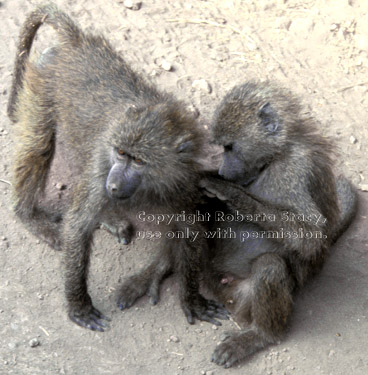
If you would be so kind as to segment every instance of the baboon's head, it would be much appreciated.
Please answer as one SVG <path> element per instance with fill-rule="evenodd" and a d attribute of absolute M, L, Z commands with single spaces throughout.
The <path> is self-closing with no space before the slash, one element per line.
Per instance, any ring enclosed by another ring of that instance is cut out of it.
<path fill-rule="evenodd" d="M 122 199 L 134 198 L 137 200 L 150 198 L 159 202 L 177 199 L 184 195 L 193 193 L 198 179 L 198 167 L 196 162 L 201 148 L 202 138 L 195 123 L 194 119 L 175 103 L 163 103 L 151 107 L 141 108 L 134 106 L 130 107 L 119 120 L 115 120 L 110 132 L 105 136 L 108 143 L 109 164 L 105 187 L 108 194 L 111 198 Z"/>
<path fill-rule="evenodd" d="M 212 126 L 212 133 L 214 142 L 224 147 L 224 154 L 219 173 L 225 179 L 246 185 L 255 180 L 258 176 L 274 159 L 287 151 L 289 132 L 296 125 L 294 114 L 299 112 L 299 106 L 290 96 L 266 83 L 258 84 L 251 82 L 232 89 L 224 98 L 216 110 Z"/>

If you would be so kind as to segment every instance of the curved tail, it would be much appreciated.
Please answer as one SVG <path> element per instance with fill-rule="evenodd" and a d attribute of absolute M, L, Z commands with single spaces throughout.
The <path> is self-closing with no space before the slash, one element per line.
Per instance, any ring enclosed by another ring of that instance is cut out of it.
<path fill-rule="evenodd" d="M 8 115 L 12 122 L 16 122 L 16 105 L 18 98 L 19 91 L 23 86 L 24 74 L 34 38 L 39 28 L 42 24 L 49 24 L 58 32 L 61 42 L 66 41 L 75 45 L 79 43 L 82 35 L 80 30 L 69 16 L 58 9 L 56 5 L 49 3 L 51 4 L 41 5 L 29 14 L 21 30 L 18 45 L 12 84 L 7 110 Z"/>
<path fill-rule="evenodd" d="M 357 192 L 351 183 L 347 178 L 343 176 L 339 176 L 336 181 L 336 188 L 338 199 L 340 211 L 340 220 L 334 233 L 333 242 L 336 242 L 337 240 L 349 226 L 353 220 L 357 212 L 358 198 Z"/>

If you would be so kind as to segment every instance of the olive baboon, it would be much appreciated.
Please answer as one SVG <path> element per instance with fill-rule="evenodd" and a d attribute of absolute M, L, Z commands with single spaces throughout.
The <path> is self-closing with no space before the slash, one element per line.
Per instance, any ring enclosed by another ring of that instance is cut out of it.
<path fill-rule="evenodd" d="M 146 210 L 164 212 L 193 211 L 199 195 L 198 188 L 199 171 L 196 161 L 201 148 L 202 137 L 194 121 L 181 104 L 170 95 L 159 91 L 133 71 L 103 37 L 83 33 L 69 17 L 52 5 L 43 5 L 30 13 L 21 31 L 11 92 L 8 107 L 8 114 L 17 131 L 13 178 L 14 211 L 32 231 L 63 251 L 65 270 L 65 290 L 70 319 L 86 328 L 102 331 L 105 326 L 104 316 L 94 308 L 87 290 L 87 277 L 92 235 L 97 225 L 113 211 L 123 214 L 127 211 Z M 198 262 L 204 242 L 183 240 L 167 241 L 151 266 L 142 272 L 143 276 L 149 274 L 150 278 L 133 278 L 120 289 L 117 303 L 120 308 L 129 307 L 140 295 L 149 294 L 153 303 L 157 303 L 159 282 L 174 266 L 179 275 L 181 305 L 190 323 L 196 318 L 220 324 L 215 318 L 227 318 L 223 307 L 202 297 L 198 290 Z M 82 172 L 77 187 L 73 190 L 71 202 L 64 214 L 47 212 L 38 204 L 45 185 L 54 151 L 56 138 L 68 145 L 74 162 Z M 33 40 L 38 29 L 43 24 L 50 24 L 56 31 L 61 43 L 46 50 L 36 62 L 28 61 Z M 173 229 L 180 229 L 183 223 L 173 223 Z"/>
<path fill-rule="evenodd" d="M 277 342 L 284 333 L 292 308 L 292 294 L 296 287 L 303 285 L 308 276 L 320 269 L 326 257 L 329 247 L 348 226 L 355 215 L 357 202 L 356 192 L 344 177 L 334 178 L 331 156 L 332 148 L 328 140 L 317 133 L 316 125 L 310 117 L 301 113 L 299 103 L 291 94 L 268 83 L 250 82 L 234 88 L 226 95 L 215 111 L 212 132 L 214 142 L 224 147 L 224 155 L 219 171 L 220 178 L 208 177 L 200 182 L 210 197 L 214 197 L 204 209 L 211 210 L 213 221 L 209 228 L 222 230 L 222 239 L 210 240 L 204 272 L 207 285 L 245 327 L 240 332 L 230 332 L 212 354 L 212 361 L 228 368 L 268 344 Z M 233 215 L 234 221 L 224 221 L 223 213 Z"/>

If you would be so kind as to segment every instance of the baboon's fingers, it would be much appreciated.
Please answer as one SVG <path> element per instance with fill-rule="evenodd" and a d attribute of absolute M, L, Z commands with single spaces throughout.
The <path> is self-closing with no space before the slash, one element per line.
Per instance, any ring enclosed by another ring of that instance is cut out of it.
<path fill-rule="evenodd" d="M 98 319 L 95 315 L 91 315 L 91 319 L 97 324 L 97 326 L 104 328 L 109 328 L 109 326 L 100 319 Z"/>
<path fill-rule="evenodd" d="M 222 185 L 223 187 L 223 181 L 220 180 L 215 178 L 204 178 L 199 182 L 199 186 L 204 189 L 206 190 L 204 192 L 207 196 L 212 197 L 216 197 L 220 200 L 224 201 L 227 200 L 227 196 L 221 190 Z"/>
<path fill-rule="evenodd" d="M 226 312 L 228 312 L 227 311 L 224 304 L 219 303 L 213 300 L 207 300 L 207 309 L 210 310 L 222 310 Z"/>
<path fill-rule="evenodd" d="M 223 304 L 217 302 L 212 300 L 208 300 L 207 303 L 207 315 L 213 317 L 220 319 L 227 320 L 229 319 L 229 312 L 225 307 Z"/>
<path fill-rule="evenodd" d="M 211 314 L 205 313 L 207 314 L 202 314 L 199 316 L 197 316 L 199 320 L 208 322 L 214 325 L 218 326 L 222 326 L 222 323 L 215 319 L 211 317 Z"/>
<path fill-rule="evenodd" d="M 134 302 L 121 302 L 117 301 L 118 307 L 121 309 L 119 310 L 123 310 L 129 308 L 133 305 Z"/>
<path fill-rule="evenodd" d="M 217 326 L 223 325 L 217 320 L 215 318 L 227 320 L 228 318 L 228 312 L 223 305 L 211 300 L 207 300 L 199 295 L 198 299 L 191 304 L 183 306 L 183 310 L 186 316 L 189 323 L 194 325 L 194 318 L 204 321 L 206 321 Z"/>
<path fill-rule="evenodd" d="M 207 190 L 204 189 L 203 192 L 207 197 L 211 198 L 215 198 L 216 196 L 215 194 L 211 193 Z"/>
<path fill-rule="evenodd" d="M 112 320 L 108 317 L 107 317 L 98 310 L 97 309 L 93 307 L 93 314 L 97 316 L 96 317 L 99 319 L 102 319 L 107 321 L 111 321 Z"/>
<path fill-rule="evenodd" d="M 220 312 L 212 310 L 207 310 L 206 313 L 207 316 L 212 318 L 216 318 L 224 320 L 228 320 L 229 319 L 228 314 L 224 312 Z"/>
<path fill-rule="evenodd" d="M 229 320 L 229 313 L 227 312 L 220 312 L 216 311 L 213 316 L 213 317 L 223 320 Z"/>

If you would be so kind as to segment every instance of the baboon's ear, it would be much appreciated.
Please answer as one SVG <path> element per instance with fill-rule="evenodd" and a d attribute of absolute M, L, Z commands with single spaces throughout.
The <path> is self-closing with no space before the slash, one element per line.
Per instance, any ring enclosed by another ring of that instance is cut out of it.
<path fill-rule="evenodd" d="M 276 111 L 270 104 L 271 103 L 267 103 L 263 105 L 262 105 L 258 112 L 258 116 L 261 120 L 261 122 L 264 128 L 270 133 L 275 133 L 279 131 L 280 129 L 281 122 L 279 117 Z"/>
<path fill-rule="evenodd" d="M 189 141 L 185 141 L 181 143 L 177 146 L 177 152 L 179 153 L 191 151 L 193 147 L 193 143 L 190 139 Z"/>

